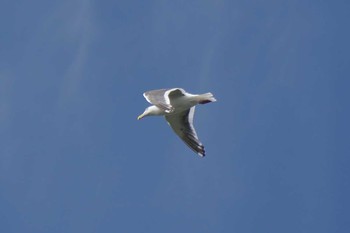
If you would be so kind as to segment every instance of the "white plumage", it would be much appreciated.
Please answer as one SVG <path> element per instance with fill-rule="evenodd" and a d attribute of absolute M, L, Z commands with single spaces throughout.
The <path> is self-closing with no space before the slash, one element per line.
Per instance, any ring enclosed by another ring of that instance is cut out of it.
<path fill-rule="evenodd" d="M 143 94 L 145 98 L 152 106 L 148 107 L 138 118 L 138 120 L 146 116 L 158 116 L 163 115 L 176 134 L 195 152 L 202 157 L 206 156 L 203 144 L 199 140 L 193 125 L 193 121 L 195 109 L 195 105 L 200 104 L 204 104 L 217 101 L 211 93 L 207 93 L 198 95 L 187 93 L 184 89 L 178 88 L 173 88 L 171 89 L 163 89 L 148 91 Z"/>

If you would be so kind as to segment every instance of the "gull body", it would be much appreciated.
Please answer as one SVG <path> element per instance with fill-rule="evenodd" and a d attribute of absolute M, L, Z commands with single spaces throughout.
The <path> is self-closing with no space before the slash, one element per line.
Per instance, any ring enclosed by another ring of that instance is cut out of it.
<path fill-rule="evenodd" d="M 146 100 L 153 105 L 149 106 L 145 110 L 137 119 L 139 120 L 147 116 L 164 116 L 168 123 L 176 134 L 195 152 L 202 157 L 206 156 L 203 144 L 199 140 L 193 125 L 193 118 L 196 104 L 204 104 L 217 101 L 211 93 L 200 94 L 198 95 L 187 93 L 183 88 L 173 88 L 171 89 L 163 89 L 148 91 L 143 94 Z"/>

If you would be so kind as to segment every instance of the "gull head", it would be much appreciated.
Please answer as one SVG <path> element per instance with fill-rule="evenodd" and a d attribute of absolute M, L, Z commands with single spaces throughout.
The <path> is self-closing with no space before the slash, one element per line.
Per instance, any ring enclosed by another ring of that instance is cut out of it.
<path fill-rule="evenodd" d="M 147 116 L 148 116 L 164 115 L 166 113 L 157 107 L 153 105 L 154 106 L 151 106 L 145 109 L 145 110 L 142 114 L 138 116 L 137 120 L 139 120 Z"/>

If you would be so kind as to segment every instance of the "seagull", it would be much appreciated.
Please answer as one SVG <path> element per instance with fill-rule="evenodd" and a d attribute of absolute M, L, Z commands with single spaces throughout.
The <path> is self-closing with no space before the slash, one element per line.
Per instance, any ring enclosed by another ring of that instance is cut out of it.
<path fill-rule="evenodd" d="M 170 89 L 163 89 L 147 91 L 143 95 L 148 102 L 152 104 L 151 106 L 147 107 L 143 113 L 137 118 L 139 120 L 147 116 L 165 116 L 166 120 L 173 130 L 184 142 L 190 148 L 201 157 L 205 157 L 205 152 L 203 144 L 199 140 L 193 125 L 194 112 L 196 104 L 204 104 L 217 101 L 210 92 L 203 94 L 199 94 L 199 95 L 187 93 L 183 88 L 172 88 Z"/>

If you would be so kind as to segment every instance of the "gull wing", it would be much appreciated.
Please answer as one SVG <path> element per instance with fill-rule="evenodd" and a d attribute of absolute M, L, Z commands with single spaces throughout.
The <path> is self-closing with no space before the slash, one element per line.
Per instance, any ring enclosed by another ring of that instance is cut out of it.
<path fill-rule="evenodd" d="M 172 107 L 169 101 L 168 97 L 165 97 L 166 92 L 170 90 L 167 89 L 161 89 L 157 90 L 153 90 L 145 92 L 143 95 L 148 102 L 166 111 L 166 112 L 170 112 L 172 111 Z"/>
<path fill-rule="evenodd" d="M 172 89 L 168 89 L 170 90 L 166 91 L 165 95 L 167 99 L 168 103 L 170 103 L 171 105 L 172 100 L 186 95 L 186 92 L 181 88 L 174 88 Z"/>
<path fill-rule="evenodd" d="M 169 124 L 172 128 L 175 133 L 188 145 L 191 149 L 202 157 L 206 156 L 205 155 L 205 152 L 203 144 L 199 141 L 197 134 L 193 126 L 193 119 L 195 110 L 195 106 L 189 109 L 189 110 L 178 113 L 165 116 L 166 119 Z"/>
<path fill-rule="evenodd" d="M 171 99 L 180 97 L 185 95 L 185 91 L 183 89 L 179 88 L 174 88 L 170 89 L 165 89 L 153 90 L 145 92 L 143 95 L 148 102 L 164 110 L 169 113 L 169 112 L 173 112 L 174 108 L 171 103 Z"/>

